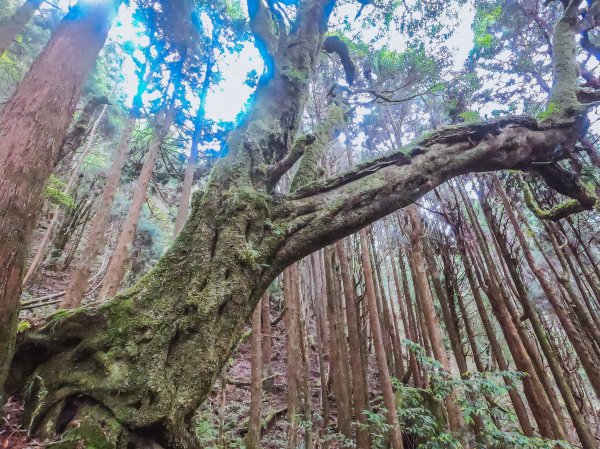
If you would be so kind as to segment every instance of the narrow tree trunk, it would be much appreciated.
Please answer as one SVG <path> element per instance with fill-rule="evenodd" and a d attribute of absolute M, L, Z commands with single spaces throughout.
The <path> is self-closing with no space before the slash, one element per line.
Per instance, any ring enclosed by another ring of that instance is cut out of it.
<path fill-rule="evenodd" d="M 302 270 L 299 274 L 301 278 L 299 281 L 301 294 L 299 298 L 298 309 L 298 317 L 300 336 L 300 343 L 302 363 L 302 404 L 301 409 L 305 425 L 303 426 L 304 434 L 304 447 L 307 449 L 313 449 L 313 428 L 311 398 L 311 377 L 310 354 L 309 356 L 310 347 L 308 339 L 308 323 L 306 307 L 306 300 L 309 288 L 307 284 L 308 278 L 306 270 L 306 263 L 301 264 Z"/>
<path fill-rule="evenodd" d="M 449 286 L 445 291 L 442 287 L 441 278 L 433 252 L 427 239 L 421 238 L 422 254 L 425 258 L 432 283 L 440 304 L 442 311 L 442 316 L 461 378 L 468 379 L 470 376 L 466 358 L 463 350 L 458 327 L 456 313 L 450 306 L 450 300 L 453 300 Z M 480 416 L 476 414 L 472 415 L 473 423 L 473 430 L 476 436 L 480 434 L 484 425 Z M 445 267 L 444 274 L 446 282 L 450 286 L 452 274 L 446 260 L 444 260 Z M 473 402 L 475 398 L 473 394 L 468 393 Z M 452 414 L 452 409 L 448 411 Z"/>
<path fill-rule="evenodd" d="M 592 449 L 596 447 L 596 441 L 588 425 L 577 407 L 572 391 L 568 383 L 556 354 L 550 343 L 548 336 L 539 317 L 539 313 L 530 298 L 528 292 L 518 271 L 516 260 L 512 257 L 503 235 L 489 212 L 489 205 L 483 202 L 483 210 L 491 230 L 495 233 L 500 252 L 507 266 L 518 293 L 518 298 L 531 325 L 544 354 L 572 421 L 580 441 L 584 449 Z"/>
<path fill-rule="evenodd" d="M 296 449 L 297 446 L 298 436 L 300 373 L 300 338 L 298 318 L 298 289 L 296 271 L 297 273 L 297 262 L 284 271 L 283 279 L 285 308 L 286 335 L 287 369 L 288 371 L 287 382 L 288 419 L 289 423 L 287 445 L 287 449 Z"/>
<path fill-rule="evenodd" d="M 509 200 L 497 178 L 493 178 L 493 184 L 500 197 L 506 213 L 510 221 L 525 257 L 530 268 L 538 280 L 546 296 L 551 304 L 580 359 L 583 367 L 597 396 L 600 397 L 600 363 L 595 356 L 591 347 L 579 330 L 575 326 L 571 318 L 566 310 L 563 302 L 555 288 L 552 285 L 543 269 L 537 263 L 527 240 L 522 232 Z"/>
<path fill-rule="evenodd" d="M 122 170 L 126 161 L 130 142 L 136 122 L 135 116 L 130 115 L 122 133 L 121 138 L 116 150 L 116 154 L 98 204 L 97 211 L 88 236 L 81 259 L 71 278 L 66 294 L 61 303 L 60 308 L 68 309 L 80 306 L 84 295 L 94 262 L 101 248 L 109 220 L 112 206 L 120 181 Z"/>
<path fill-rule="evenodd" d="M 130 207 L 112 257 L 108 267 L 106 277 L 99 295 L 99 300 L 106 300 L 114 297 L 119 289 L 125 273 L 125 265 L 129 254 L 130 248 L 134 240 L 138 222 L 140 217 L 145 200 L 147 188 L 151 178 L 155 162 L 164 139 L 168 132 L 172 122 L 174 113 L 173 105 L 167 107 L 165 112 L 162 116 L 162 123 L 158 124 L 153 138 L 146 155 L 144 161 L 133 196 L 132 202 Z"/>
<path fill-rule="evenodd" d="M 250 391 L 251 395 L 250 402 L 248 430 L 245 439 L 246 448 L 251 449 L 260 449 L 260 443 L 261 416 L 262 400 L 262 378 L 263 374 L 262 363 L 262 337 L 261 318 L 261 304 L 259 303 L 256 307 L 252 315 L 251 357 L 251 382 Z M 267 302 L 267 297 L 265 294 L 261 301 Z"/>
<path fill-rule="evenodd" d="M 489 342 L 493 357 L 501 371 L 509 371 L 508 363 L 504 357 L 497 335 L 481 296 L 479 287 L 476 282 L 472 267 L 468 258 L 462 242 L 458 245 L 465 272 L 477 310 Z M 515 385 L 512 385 L 505 377 L 504 381 L 509 388 L 509 396 L 513 405 L 518 420 L 524 435 L 531 437 L 535 435 L 524 403 Z"/>
<path fill-rule="evenodd" d="M 335 246 L 340 266 L 343 287 L 346 304 L 346 317 L 348 325 L 348 336 L 350 349 L 349 353 L 352 377 L 354 417 L 361 424 L 366 426 L 367 420 L 363 412 L 369 410 L 368 399 L 368 386 L 365 375 L 366 369 L 362 363 L 359 320 L 357 314 L 357 300 L 347 254 L 342 241 L 338 241 Z M 356 431 L 357 435 L 357 447 L 360 449 L 369 449 L 369 438 L 367 428 L 362 426 L 358 426 Z"/>
<path fill-rule="evenodd" d="M 24 28 L 29 22 L 35 13 L 43 2 L 43 0 L 26 0 L 17 10 L 12 16 L 7 17 L 0 21 L 0 57 L 6 52 L 13 41 L 20 35 Z"/>
<path fill-rule="evenodd" d="M 330 379 L 332 383 L 337 410 L 338 426 L 339 431 L 348 438 L 351 438 L 351 408 L 352 394 L 350 388 L 348 352 L 347 344 L 340 313 L 340 293 L 338 280 L 334 272 L 334 252 L 332 246 L 324 249 L 324 266 L 327 289 L 327 313 L 329 325 L 330 361 Z"/>
<path fill-rule="evenodd" d="M 107 97 L 102 96 L 100 97 L 93 97 L 87 102 L 74 125 L 65 138 L 58 153 L 57 157 L 54 163 L 57 167 L 57 171 L 61 177 L 66 177 L 69 172 L 74 172 L 71 168 L 72 163 L 75 153 L 82 145 L 86 137 L 90 134 L 90 125 L 93 126 L 92 121 L 94 113 L 98 106 L 110 104 Z"/>
<path fill-rule="evenodd" d="M 393 315 L 390 310 L 389 303 L 385 293 L 382 275 L 382 261 L 376 259 L 376 249 L 374 237 L 375 227 L 370 234 L 369 239 L 369 243 L 371 258 L 374 269 L 373 275 L 375 280 L 376 292 L 380 314 L 381 325 L 384 332 L 384 341 L 386 344 L 386 353 L 388 357 L 388 365 L 392 374 L 398 379 L 402 378 L 402 374 L 398 374 L 399 371 L 396 360 L 399 359 L 399 349 L 395 331 L 395 327 L 392 320 Z"/>
<path fill-rule="evenodd" d="M 412 300 L 406 272 L 406 266 L 404 261 L 404 257 L 401 251 L 398 251 L 398 261 L 400 265 L 400 270 L 402 285 L 404 296 L 404 302 L 406 305 L 406 313 L 407 323 L 405 324 L 405 328 L 408 340 L 415 342 L 418 342 L 417 330 L 416 329 L 416 323 L 412 306 Z M 424 384 L 415 355 L 412 351 L 409 351 L 409 362 L 413 371 L 414 385 L 418 387 L 424 388 Z"/>
<path fill-rule="evenodd" d="M 329 423 L 330 407 L 327 390 L 327 382 L 328 384 L 327 374 L 324 351 L 325 340 L 322 308 L 320 303 L 326 295 L 321 274 L 321 266 L 319 252 L 315 252 L 310 257 L 311 273 L 314 283 L 314 292 L 312 305 L 315 318 L 315 323 L 317 338 L 317 353 L 319 364 L 320 384 L 320 396 L 321 408 L 323 416 L 323 424 L 326 429 Z"/>
<path fill-rule="evenodd" d="M 382 390 L 384 405 L 387 410 L 386 417 L 388 426 L 390 426 L 389 433 L 392 449 L 404 449 L 397 413 L 396 405 L 389 372 L 388 368 L 386 355 L 384 351 L 383 340 L 379 319 L 379 315 L 372 274 L 372 270 L 367 243 L 367 236 L 364 229 L 359 232 L 361 256 L 361 261 L 365 279 L 365 291 L 367 299 L 369 318 L 378 369 L 380 385 Z"/>
<path fill-rule="evenodd" d="M 272 342 L 271 316 L 270 311 L 270 295 L 266 293 L 261 301 L 261 312 L 262 332 L 263 336 L 261 353 L 262 357 L 263 377 L 268 379 L 272 374 L 271 354 Z"/>
<path fill-rule="evenodd" d="M 441 364 L 444 370 L 450 374 L 451 372 L 450 362 L 442 338 L 440 324 L 435 309 L 425 270 L 425 260 L 421 243 L 423 232 L 420 218 L 414 206 L 411 206 L 407 209 L 412 227 L 411 241 L 412 243 L 412 256 L 414 261 L 416 284 L 419 294 L 419 298 L 425 319 L 435 359 Z M 450 429 L 454 432 L 456 432 L 464 438 L 465 428 L 462 412 L 456 401 L 456 392 L 451 392 L 446 401 L 446 406 L 448 410 Z"/>
<path fill-rule="evenodd" d="M 199 96 L 200 100 L 197 114 L 194 123 L 194 131 L 191 144 L 190 153 L 184 176 L 182 191 L 177 213 L 174 229 L 174 235 L 177 236 L 181 230 L 187 218 L 194 176 L 197 165 L 199 149 L 199 145 L 205 123 L 206 100 L 212 80 L 212 70 L 214 62 L 211 57 L 207 64 L 204 78 Z"/>
<path fill-rule="evenodd" d="M 44 257 L 47 246 L 51 238 L 60 216 L 60 207 L 55 207 L 53 211 L 53 215 L 37 248 L 34 256 L 23 279 L 23 285 L 26 286 L 38 268 Z M 92 148 L 99 125 L 107 109 L 107 105 L 105 104 L 93 125 L 88 136 L 87 144 L 80 156 L 65 186 L 63 193 L 69 196 L 74 187 L 82 165 Z"/>
<path fill-rule="evenodd" d="M 13 350 L 24 262 L 43 199 L 44 186 L 51 172 L 58 150 L 58 146 L 63 140 L 85 82 L 105 41 L 107 34 L 120 2 L 116 0 L 103 2 L 82 2 L 71 9 L 0 113 L 0 220 L 0 387 L 4 384 Z"/>

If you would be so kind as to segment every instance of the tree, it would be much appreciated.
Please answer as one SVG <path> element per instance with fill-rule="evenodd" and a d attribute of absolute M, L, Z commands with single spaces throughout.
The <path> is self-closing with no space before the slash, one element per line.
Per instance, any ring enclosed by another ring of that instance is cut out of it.
<path fill-rule="evenodd" d="M 33 16 L 42 3 L 42 0 L 26 0 L 17 10 L 12 16 L 4 18 L 0 23 L 0 56 L 2 56 L 7 50 L 10 45 L 21 32 Z"/>
<path fill-rule="evenodd" d="M 25 418 L 32 431 L 42 434 L 52 429 L 62 430 L 64 421 L 78 421 L 65 432 L 61 443 L 66 449 L 93 440 L 108 448 L 126 444 L 135 447 L 153 441 L 170 448 L 193 447 L 192 418 L 240 338 L 244 324 L 275 277 L 294 262 L 400 208 L 410 204 L 441 183 L 463 173 L 507 169 L 535 169 L 541 163 L 568 157 L 581 134 L 581 121 L 596 91 L 587 89 L 583 98 L 578 89 L 576 50 L 578 1 L 569 2 L 554 35 L 554 87 L 550 98 L 554 105 L 542 121 L 526 116 L 495 119 L 442 128 L 421 137 L 411 145 L 359 165 L 342 174 L 319 181 L 313 178 L 317 168 L 309 164 L 324 141 L 312 135 L 298 135 L 309 84 L 335 2 L 331 0 L 307 0 L 300 2 L 290 28 L 265 2 L 249 1 L 250 24 L 269 69 L 257 89 L 252 107 L 227 142 L 228 155 L 217 162 L 202 194 L 194 200 L 191 215 L 170 250 L 142 280 L 107 303 L 56 315 L 46 326 L 29 334 L 16 352 L 9 390 L 29 389 Z M 297 188 L 287 196 L 272 193 L 279 180 L 299 158 L 302 164 L 292 183 Z M 371 307 L 371 320 L 378 323 L 376 307 Z M 363 240 L 365 265 L 369 252 Z"/>
<path fill-rule="evenodd" d="M 15 92 L 0 112 L 0 203 L 0 291 L 0 385 L 4 384 L 13 350 L 22 276 L 26 254 L 38 213 L 42 203 L 44 186 L 49 177 L 85 82 L 105 41 L 120 2 L 116 1 L 78 3 L 66 16 Z"/>
<path fill-rule="evenodd" d="M 262 303 L 268 301 L 268 297 L 265 295 L 257 306 L 252 315 L 251 358 L 251 402 L 249 415 L 248 432 L 246 436 L 246 447 L 249 449 L 260 449 L 260 444 L 261 417 L 262 399 L 262 378 L 263 374 L 262 359 L 262 341 L 263 339 L 261 321 Z M 271 338 L 267 334 L 267 338 Z"/>

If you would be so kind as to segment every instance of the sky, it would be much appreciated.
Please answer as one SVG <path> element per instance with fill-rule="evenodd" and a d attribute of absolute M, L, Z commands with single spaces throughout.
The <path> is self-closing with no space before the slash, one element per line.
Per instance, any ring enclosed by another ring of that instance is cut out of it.
<path fill-rule="evenodd" d="M 246 104 L 254 89 L 244 83 L 247 73 L 253 70 L 262 73 L 263 65 L 259 52 L 252 43 L 246 43 L 241 52 L 237 53 L 224 55 L 217 63 L 223 78 L 222 82 L 213 88 L 207 98 L 206 118 L 216 121 L 233 121 Z M 460 68 L 465 61 L 473 41 L 473 34 L 471 28 L 474 12 L 470 1 L 462 9 L 457 29 L 448 42 L 449 47 L 454 49 L 455 68 Z M 110 32 L 110 38 L 119 43 L 130 41 L 138 45 L 143 45 L 146 38 L 141 30 L 133 26 L 132 9 L 123 5 L 120 10 L 115 25 Z M 125 80 L 122 87 L 130 102 L 137 89 L 134 63 L 128 57 L 121 68 Z M 392 32 L 389 41 L 389 45 L 392 49 L 400 51 L 405 47 L 403 36 Z M 356 5 L 345 5 L 337 9 L 337 14 L 355 15 Z M 74 4 L 76 0 L 59 0 L 57 5 L 66 11 L 70 5 Z M 102 0 L 86 0 L 90 1 L 104 1 Z"/>

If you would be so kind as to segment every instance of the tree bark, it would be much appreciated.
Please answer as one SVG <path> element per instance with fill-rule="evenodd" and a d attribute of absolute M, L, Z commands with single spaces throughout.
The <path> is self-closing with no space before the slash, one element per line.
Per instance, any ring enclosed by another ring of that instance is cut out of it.
<path fill-rule="evenodd" d="M 26 0 L 11 17 L 7 17 L 0 21 L 0 57 L 4 54 L 15 39 L 20 35 L 24 28 L 29 22 L 35 13 L 43 2 L 43 0 Z"/>
<path fill-rule="evenodd" d="M 284 287 L 283 287 L 286 312 L 285 316 L 286 328 L 287 394 L 288 416 L 289 426 L 288 430 L 287 449 L 296 449 L 298 442 L 298 436 L 300 377 L 300 360 L 298 356 L 301 352 L 300 345 L 300 335 L 298 318 L 299 296 L 298 288 L 297 263 L 295 263 L 284 272 L 283 279 Z"/>
<path fill-rule="evenodd" d="M 261 412 L 262 404 L 262 378 L 263 374 L 262 363 L 262 340 L 263 338 L 261 324 L 261 302 L 256 307 L 252 315 L 251 359 L 251 392 L 249 416 L 248 431 L 245 438 L 245 444 L 248 449 L 260 449 Z M 267 303 L 267 297 L 265 294 L 261 301 Z"/>
<path fill-rule="evenodd" d="M 107 272 L 99 297 L 101 301 L 113 298 L 116 294 L 120 287 L 125 273 L 125 265 L 129 255 L 130 248 L 134 240 L 138 223 L 146 197 L 147 188 L 152 176 L 155 162 L 162 144 L 170 128 L 175 112 L 172 105 L 168 105 L 163 111 L 159 113 L 157 119 L 161 121 L 156 126 L 155 133 L 148 150 L 138 179 L 129 210 L 108 267 Z"/>
<path fill-rule="evenodd" d="M 104 2 L 80 2 L 66 16 L 0 113 L 0 300 L 0 387 L 4 384 L 14 347 L 15 331 L 25 258 L 42 203 L 45 184 L 50 174 L 59 149 L 80 96 L 84 84 L 104 43 L 120 2 L 116 0 Z"/>
<path fill-rule="evenodd" d="M 379 314 L 372 275 L 373 271 L 370 260 L 366 232 L 362 229 L 359 234 L 361 257 L 361 261 L 365 279 L 365 290 L 367 301 L 369 317 L 379 376 L 379 380 L 382 391 L 384 403 L 386 410 L 386 417 L 387 423 L 390 427 L 388 433 L 392 449 L 404 449 L 397 413 L 396 404 L 387 363 L 387 358 L 384 351 L 382 331 L 380 325 Z"/>
<path fill-rule="evenodd" d="M 338 430 L 347 438 L 351 438 L 351 413 L 352 393 L 349 374 L 349 360 L 347 342 L 340 314 L 341 290 L 335 271 L 334 249 L 328 246 L 324 251 L 324 267 L 327 290 L 327 314 L 329 326 L 330 370 L 329 378 L 332 382 L 334 395 L 337 411 Z"/>
<path fill-rule="evenodd" d="M 61 309 L 71 309 L 79 306 L 83 298 L 91 272 L 93 264 L 101 248 L 108 224 L 113 203 L 120 181 L 122 171 L 127 158 L 130 142 L 136 122 L 136 117 L 130 115 L 123 130 L 107 180 L 98 204 L 97 211 L 90 229 L 81 259 L 71 277 L 67 292 L 60 305 Z"/>
<path fill-rule="evenodd" d="M 261 353 L 262 357 L 263 377 L 268 379 L 272 374 L 271 356 L 272 340 L 271 319 L 270 308 L 270 300 L 271 296 L 267 292 L 261 301 L 261 311 L 262 333 L 263 335 Z"/>

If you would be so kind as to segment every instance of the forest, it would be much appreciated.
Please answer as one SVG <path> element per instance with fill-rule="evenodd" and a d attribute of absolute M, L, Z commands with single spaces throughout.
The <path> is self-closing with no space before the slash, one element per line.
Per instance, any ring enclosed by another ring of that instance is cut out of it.
<path fill-rule="evenodd" d="M 0 0 L 0 449 L 600 449 L 600 0 Z"/>

